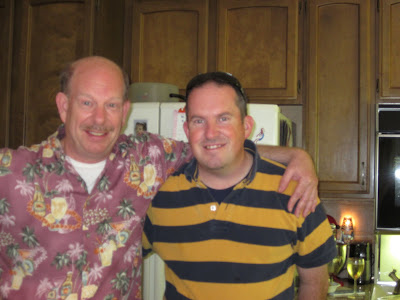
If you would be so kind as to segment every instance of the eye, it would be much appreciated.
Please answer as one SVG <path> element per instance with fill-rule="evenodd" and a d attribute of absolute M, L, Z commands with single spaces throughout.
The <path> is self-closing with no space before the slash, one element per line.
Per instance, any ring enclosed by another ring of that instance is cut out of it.
<path fill-rule="evenodd" d="M 229 117 L 227 116 L 221 116 L 220 119 L 221 122 L 224 122 L 229 121 Z"/>
<path fill-rule="evenodd" d="M 107 104 L 107 107 L 113 110 L 115 110 L 119 108 L 121 106 L 120 103 L 116 102 L 111 102 Z"/>
<path fill-rule="evenodd" d="M 87 100 L 82 100 L 81 104 L 82 102 L 82 105 L 87 106 L 91 106 L 92 105 L 91 101 Z"/>
<path fill-rule="evenodd" d="M 205 123 L 204 122 L 204 120 L 203 119 L 195 118 L 197 119 L 193 119 L 192 122 L 193 124 L 198 125 Z"/>

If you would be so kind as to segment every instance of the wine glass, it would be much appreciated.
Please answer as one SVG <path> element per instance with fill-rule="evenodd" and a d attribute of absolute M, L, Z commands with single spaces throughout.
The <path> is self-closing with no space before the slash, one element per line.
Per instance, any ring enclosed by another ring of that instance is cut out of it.
<path fill-rule="evenodd" d="M 354 280 L 354 290 L 353 295 L 349 296 L 349 298 L 357 298 L 357 279 L 360 277 L 364 270 L 365 265 L 365 261 L 364 258 L 356 257 L 348 257 L 347 262 L 347 270 L 349 274 Z"/>

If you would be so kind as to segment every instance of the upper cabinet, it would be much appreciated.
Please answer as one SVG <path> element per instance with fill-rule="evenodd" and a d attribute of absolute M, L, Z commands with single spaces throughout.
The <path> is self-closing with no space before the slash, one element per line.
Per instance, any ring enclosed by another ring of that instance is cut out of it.
<path fill-rule="evenodd" d="M 390 0 L 380 0 L 379 15 L 379 57 L 379 102 L 400 102 L 400 93 L 400 27 L 400 1 Z"/>
<path fill-rule="evenodd" d="M 8 145 L 13 148 L 23 145 L 29 145 L 40 142 L 56 130 L 61 122 L 55 103 L 55 97 L 59 89 L 59 73 L 66 64 L 78 58 L 92 54 L 98 54 L 106 56 L 120 63 L 123 57 L 124 15 L 125 1 L 113 1 L 113 8 L 107 7 L 111 1 L 85 0 L 27 0 L 9 1 L 4 2 L 12 6 L 12 11 L 10 23 L 1 18 L 2 31 L 4 22 L 13 27 L 12 38 L 2 34 L 6 42 L 13 41 L 11 59 L 6 62 L 7 67 L 12 60 L 12 70 L 7 74 L 0 73 L 6 79 L 11 75 L 10 96 L 4 101 L 0 98 L 0 105 L 9 103 L 10 117 L 7 125 L 8 131 Z M 1 59 L 10 52 L 1 52 Z"/>
<path fill-rule="evenodd" d="M 307 28 L 308 47 L 307 52 L 307 79 L 308 83 L 305 125 L 306 147 L 314 159 L 320 183 L 319 188 L 320 196 L 324 198 L 335 197 L 373 197 L 373 172 L 374 168 L 373 151 L 374 127 L 375 68 L 374 61 L 374 1 L 368 0 L 311 0 L 308 5 Z"/>
<path fill-rule="evenodd" d="M 303 29 L 299 20 L 299 2 L 295 0 L 251 0 L 247 1 L 233 0 L 197 0 L 175 1 L 133 0 L 133 7 L 131 76 L 134 82 L 163 82 L 177 85 L 183 93 L 188 81 L 198 73 L 217 70 L 231 73 L 238 77 L 252 102 L 290 104 L 301 103 L 301 83 L 299 79 L 300 66 L 299 33 Z"/>
<path fill-rule="evenodd" d="M 301 103 L 300 83 L 298 73 L 301 69 L 299 65 L 299 45 L 300 40 L 299 35 L 303 25 L 299 20 L 299 2 L 290 0 L 277 1 L 273 0 L 251 0 L 247 1 L 231 0 L 219 0 L 218 4 L 217 49 L 217 69 L 229 72 L 237 76 L 240 80 L 248 95 L 251 102 L 276 103 Z"/>
<path fill-rule="evenodd" d="M 55 96 L 59 89 L 58 74 L 66 63 L 91 52 L 92 42 L 91 32 L 93 15 L 90 1 L 35 1 L 24 0 L 15 2 L 13 60 L 11 100 L 10 138 L 9 145 L 14 148 L 22 144 L 27 145 L 40 142 L 57 129 L 61 121 L 59 117 L 55 103 Z"/>
<path fill-rule="evenodd" d="M 207 0 L 176 1 L 172 0 L 159 1 L 143 0 L 133 0 L 133 14 L 131 64 L 130 69 L 132 82 L 159 82 L 177 85 L 182 92 L 185 88 L 187 81 L 196 74 L 207 71 L 208 50 L 207 45 L 208 38 L 209 4 Z"/>

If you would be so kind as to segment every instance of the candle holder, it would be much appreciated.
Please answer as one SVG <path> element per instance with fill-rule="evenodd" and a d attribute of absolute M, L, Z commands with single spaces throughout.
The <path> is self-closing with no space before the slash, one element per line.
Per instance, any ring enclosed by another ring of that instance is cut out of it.
<path fill-rule="evenodd" d="M 342 230 L 343 242 L 347 244 L 349 244 L 354 238 L 354 233 L 353 222 L 351 217 L 344 217 L 341 228 Z"/>

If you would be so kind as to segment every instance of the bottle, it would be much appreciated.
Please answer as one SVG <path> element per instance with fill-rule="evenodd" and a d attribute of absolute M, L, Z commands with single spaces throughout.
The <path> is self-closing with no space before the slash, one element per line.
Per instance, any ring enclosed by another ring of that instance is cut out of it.
<path fill-rule="evenodd" d="M 43 196 L 38 183 L 35 183 L 35 190 L 33 200 L 33 210 L 35 214 L 40 216 L 43 217 L 45 216 L 46 212 L 46 208 Z"/>
<path fill-rule="evenodd" d="M 65 299 L 66 298 L 71 294 L 72 290 L 72 272 L 68 272 L 67 275 L 67 276 L 61 287 L 61 292 L 60 290 L 61 298 L 61 299 Z"/>

